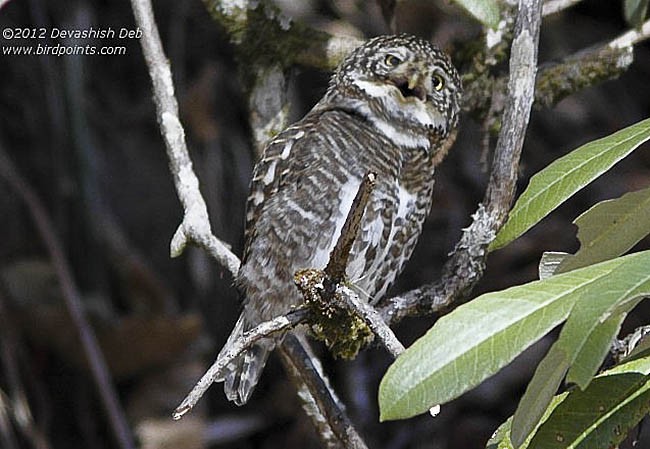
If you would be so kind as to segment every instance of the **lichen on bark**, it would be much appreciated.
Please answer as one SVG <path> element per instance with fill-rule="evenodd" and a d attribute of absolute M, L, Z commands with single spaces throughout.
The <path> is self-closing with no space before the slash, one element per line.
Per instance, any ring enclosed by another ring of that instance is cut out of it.
<path fill-rule="evenodd" d="M 294 282 L 303 296 L 305 305 L 311 312 L 309 327 L 313 336 L 317 339 L 324 342 L 335 358 L 353 359 L 361 349 L 374 340 L 374 333 L 362 318 L 344 306 L 345 301 L 337 297 L 336 285 L 330 281 L 324 271 L 315 269 L 303 269 L 295 273 Z"/>

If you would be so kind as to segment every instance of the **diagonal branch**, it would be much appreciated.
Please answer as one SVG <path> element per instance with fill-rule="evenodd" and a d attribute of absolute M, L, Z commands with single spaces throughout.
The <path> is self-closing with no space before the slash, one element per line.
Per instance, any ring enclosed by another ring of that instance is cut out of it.
<path fill-rule="evenodd" d="M 348 449 L 367 449 L 367 446 L 344 411 L 345 409 L 338 399 L 322 371 L 320 361 L 307 350 L 308 345 L 301 343 L 298 336 L 289 333 L 279 348 L 280 355 L 287 371 L 296 384 L 301 398 L 306 395 L 314 399 L 311 403 L 312 409 L 308 413 L 318 431 L 321 438 L 328 448 L 341 447 Z M 336 440 L 332 439 L 332 434 L 336 435 Z"/>
<path fill-rule="evenodd" d="M 376 183 L 376 173 L 368 172 L 364 177 L 359 187 L 347 216 L 336 244 L 330 255 L 328 263 L 324 270 L 327 275 L 334 283 L 338 284 L 344 279 L 350 252 L 359 232 L 362 220 L 366 207 Z"/>
<path fill-rule="evenodd" d="M 226 245 L 213 235 L 208 216 L 207 207 L 199 189 L 199 182 L 193 170 L 186 143 L 184 130 L 179 119 L 178 105 L 175 95 L 169 63 L 164 53 L 155 21 L 150 0 L 131 0 L 136 22 L 143 34 L 140 40 L 153 85 L 153 95 L 156 106 L 158 120 L 166 147 L 170 168 L 173 175 L 176 190 L 184 210 L 183 220 L 171 240 L 171 257 L 178 257 L 189 242 L 194 243 L 204 249 L 234 276 L 239 268 L 239 261 Z"/>
<path fill-rule="evenodd" d="M 173 413 L 173 419 L 179 420 L 194 407 L 209 387 L 221 377 L 225 368 L 236 358 L 258 341 L 264 338 L 268 338 L 274 334 L 286 331 L 305 321 L 309 313 L 306 309 L 297 309 L 289 313 L 264 322 L 252 329 L 246 332 L 231 345 L 229 350 L 223 354 L 219 354 L 219 356 Z"/>
<path fill-rule="evenodd" d="M 348 308 L 364 320 L 384 347 L 391 355 L 393 358 L 397 358 L 405 349 L 404 345 L 399 341 L 380 313 L 371 305 L 360 299 L 358 295 L 351 289 L 344 285 L 340 285 L 337 289 L 336 294 L 345 300 L 344 306 Z"/>

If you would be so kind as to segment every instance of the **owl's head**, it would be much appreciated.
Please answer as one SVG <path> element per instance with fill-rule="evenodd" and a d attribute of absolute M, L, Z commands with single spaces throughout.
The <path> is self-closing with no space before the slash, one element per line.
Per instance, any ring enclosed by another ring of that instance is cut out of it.
<path fill-rule="evenodd" d="M 411 35 L 402 34 L 390 36 L 381 36 L 370 40 L 353 51 L 341 64 L 333 76 L 326 96 L 336 103 L 363 115 L 391 140 L 402 146 L 428 148 L 447 137 L 457 126 L 460 107 L 461 83 L 458 73 L 445 53 L 431 43 Z"/>

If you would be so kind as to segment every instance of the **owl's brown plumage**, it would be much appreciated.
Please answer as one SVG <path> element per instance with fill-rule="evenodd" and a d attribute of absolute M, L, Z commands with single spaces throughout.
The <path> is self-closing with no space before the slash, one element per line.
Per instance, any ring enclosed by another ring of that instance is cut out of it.
<path fill-rule="evenodd" d="M 267 146 L 261 159 L 255 167 L 247 206 L 245 247 L 237 282 L 244 301 L 244 309 L 224 350 L 243 332 L 262 322 L 287 312 L 301 300 L 292 280 L 295 271 L 305 268 L 324 268 L 342 227 L 364 174 L 371 171 L 377 174 L 377 183 L 364 215 L 360 233 L 352 248 L 347 273 L 350 280 L 374 302 L 385 293 L 411 254 L 431 205 L 434 169 L 453 142 L 458 119 L 461 86 L 458 74 L 447 56 L 435 46 L 414 36 L 398 35 L 375 38 L 353 51 L 337 69 L 323 98 L 304 118 L 275 137 Z M 224 379 L 226 396 L 239 404 L 246 402 L 255 386 L 274 342 L 264 341 L 249 349 L 229 367 Z"/>

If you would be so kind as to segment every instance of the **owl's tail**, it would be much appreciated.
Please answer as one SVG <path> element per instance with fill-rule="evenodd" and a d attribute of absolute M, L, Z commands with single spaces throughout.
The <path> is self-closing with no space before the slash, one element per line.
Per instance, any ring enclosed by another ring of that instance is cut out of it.
<path fill-rule="evenodd" d="M 260 377 L 269 355 L 276 345 L 273 340 L 264 339 L 256 343 L 236 358 L 227 367 L 222 379 L 218 379 L 224 381 L 224 391 L 228 399 L 234 402 L 238 405 L 242 405 L 246 403 L 250 397 Z M 219 355 L 219 357 L 231 348 L 234 343 L 243 333 L 248 327 L 243 314 L 238 320 L 231 334 Z"/>

